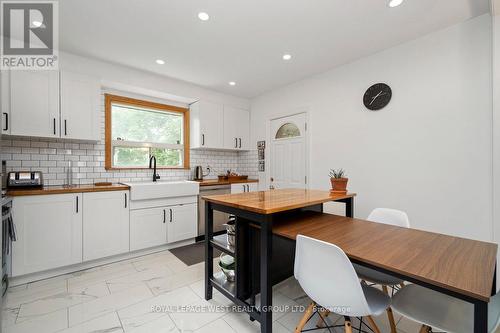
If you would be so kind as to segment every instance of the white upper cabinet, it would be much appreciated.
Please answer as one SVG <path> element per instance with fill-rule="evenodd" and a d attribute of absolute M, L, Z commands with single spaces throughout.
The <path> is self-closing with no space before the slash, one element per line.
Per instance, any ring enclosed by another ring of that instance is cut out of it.
<path fill-rule="evenodd" d="M 190 142 L 191 148 L 197 149 L 200 148 L 234 150 L 248 150 L 250 146 L 249 143 L 249 112 L 245 110 L 204 101 L 199 101 L 192 104 L 190 108 L 190 125 L 191 137 Z"/>
<path fill-rule="evenodd" d="M 66 71 L 61 71 L 61 137 L 71 139 L 91 140 L 98 141 L 100 138 L 100 130 L 99 125 L 100 115 L 99 111 L 100 91 L 100 82 L 96 78 L 80 74 L 73 73 Z"/>
<path fill-rule="evenodd" d="M 219 149 L 223 147 L 223 134 L 222 130 L 223 118 L 223 107 L 222 105 L 204 101 L 199 101 L 190 105 L 190 142 L 191 148 L 206 148 Z"/>
<path fill-rule="evenodd" d="M 10 131 L 11 135 L 43 137 L 60 137 L 59 126 L 59 71 L 10 71 L 10 112 L 8 116 Z"/>
<path fill-rule="evenodd" d="M 128 191 L 113 191 L 107 192 L 83 193 L 83 260 L 88 261 L 128 252 L 129 250 L 129 202 Z"/>
<path fill-rule="evenodd" d="M 248 150 L 250 146 L 249 145 L 249 112 L 245 110 L 228 106 L 224 106 L 224 120 L 223 124 L 224 142 L 224 148 L 227 149 Z"/>
<path fill-rule="evenodd" d="M 1 92 L 2 102 L 2 133 L 11 135 L 55 138 L 63 138 L 96 141 L 100 140 L 100 83 L 98 79 L 84 75 L 63 71 L 17 71 L 2 72 Z"/>

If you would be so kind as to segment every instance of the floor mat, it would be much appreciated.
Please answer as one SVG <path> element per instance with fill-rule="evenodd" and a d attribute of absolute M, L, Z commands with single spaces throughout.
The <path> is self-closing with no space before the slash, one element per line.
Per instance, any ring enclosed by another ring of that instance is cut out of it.
<path fill-rule="evenodd" d="M 169 250 L 170 252 L 187 265 L 190 266 L 204 261 L 205 257 L 205 243 L 206 242 L 202 241 L 197 243 Z M 222 252 L 214 248 L 214 258 L 219 257 Z"/>

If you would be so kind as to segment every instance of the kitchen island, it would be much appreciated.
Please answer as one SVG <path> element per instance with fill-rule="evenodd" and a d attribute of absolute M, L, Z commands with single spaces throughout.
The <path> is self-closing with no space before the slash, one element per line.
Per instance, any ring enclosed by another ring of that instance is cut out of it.
<path fill-rule="evenodd" d="M 214 287 L 236 304 L 246 309 L 252 320 L 257 320 L 261 325 L 261 332 L 272 332 L 272 286 L 277 283 L 291 276 L 293 272 L 294 244 L 273 237 L 273 220 L 288 214 L 292 216 L 305 211 L 323 212 L 323 203 L 333 201 L 346 203 L 346 216 L 353 217 L 354 194 L 337 195 L 328 191 L 295 189 L 281 189 L 277 190 L 210 196 L 205 197 L 205 228 L 206 232 L 205 245 L 206 249 L 205 258 L 205 299 L 210 300 Z M 224 237 L 213 237 L 213 216 L 214 210 L 235 215 L 237 220 L 236 227 L 236 243 L 234 249 L 224 244 Z M 235 271 L 235 282 L 227 282 L 223 276 L 213 276 L 213 251 L 214 247 L 235 257 L 236 266 Z M 255 295 L 260 292 L 260 307 L 255 306 Z"/>

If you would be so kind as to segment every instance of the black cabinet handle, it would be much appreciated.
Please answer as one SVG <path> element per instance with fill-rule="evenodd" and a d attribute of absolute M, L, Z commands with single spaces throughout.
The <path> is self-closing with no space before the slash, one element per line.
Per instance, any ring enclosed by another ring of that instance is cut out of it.
<path fill-rule="evenodd" d="M 163 213 L 163 223 L 166 223 L 166 211 L 164 208 Z"/>
<path fill-rule="evenodd" d="M 202 136 L 202 145 L 205 145 L 205 137 L 203 133 Z"/>
<path fill-rule="evenodd" d="M 241 138 L 239 138 L 239 148 L 241 148 Z"/>
<path fill-rule="evenodd" d="M 238 140 L 239 139 L 235 138 L 235 148 L 238 148 Z"/>
<path fill-rule="evenodd" d="M 56 135 L 56 118 L 53 118 L 53 134 Z"/>
<path fill-rule="evenodd" d="M 3 113 L 5 116 L 5 126 L 3 130 L 6 131 L 8 130 L 9 126 L 9 120 L 8 118 L 9 114 L 5 112 Z"/>
<path fill-rule="evenodd" d="M 174 221 L 173 220 L 173 213 L 171 208 L 170 210 L 170 222 Z"/>
<path fill-rule="evenodd" d="M 127 207 L 127 193 L 124 193 L 125 207 L 126 209 Z"/>
<path fill-rule="evenodd" d="M 76 199 L 76 213 L 79 213 L 79 197 L 77 194 Z"/>
<path fill-rule="evenodd" d="M 66 136 L 67 134 L 67 121 L 65 118 L 64 123 L 64 130 Z"/>

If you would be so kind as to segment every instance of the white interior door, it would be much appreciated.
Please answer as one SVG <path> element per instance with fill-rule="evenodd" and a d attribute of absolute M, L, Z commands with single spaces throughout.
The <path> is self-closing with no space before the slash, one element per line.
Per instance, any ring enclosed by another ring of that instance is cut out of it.
<path fill-rule="evenodd" d="M 270 160 L 272 185 L 276 188 L 306 188 L 307 184 L 306 174 L 307 170 L 306 149 L 306 114 L 302 113 L 296 115 L 275 119 L 271 121 L 271 143 Z"/>

